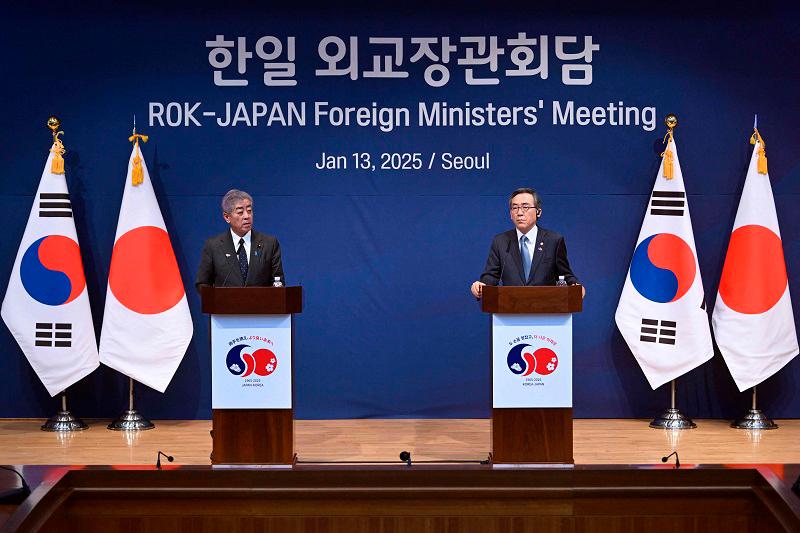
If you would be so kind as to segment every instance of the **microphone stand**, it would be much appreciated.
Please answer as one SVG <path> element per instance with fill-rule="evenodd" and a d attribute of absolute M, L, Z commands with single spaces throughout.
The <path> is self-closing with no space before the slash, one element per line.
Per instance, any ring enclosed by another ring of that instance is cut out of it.
<path fill-rule="evenodd" d="M 110 424 L 106 427 L 110 430 L 121 431 L 133 431 L 153 429 L 156 426 L 149 420 L 136 411 L 134 407 L 134 380 L 129 377 L 129 405 L 127 410 Z"/>

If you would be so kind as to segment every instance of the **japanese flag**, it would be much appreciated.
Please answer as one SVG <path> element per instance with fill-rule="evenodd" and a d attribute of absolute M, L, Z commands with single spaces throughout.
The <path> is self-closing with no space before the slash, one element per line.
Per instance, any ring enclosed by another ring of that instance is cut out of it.
<path fill-rule="evenodd" d="M 763 149 L 762 139 L 757 135 L 725 260 L 712 321 L 717 344 L 739 390 L 743 391 L 760 383 L 778 371 L 797 355 L 799 350 L 780 231 L 769 177 L 766 167 L 766 155 L 762 152 L 762 174 L 758 168 L 759 151 Z"/>
<path fill-rule="evenodd" d="M 130 157 L 110 267 L 99 353 L 100 361 L 110 367 L 161 392 L 166 389 L 183 357 L 193 334 L 193 327 L 182 280 L 173 250 L 145 163 L 139 153 L 139 147 L 136 141 Z"/>

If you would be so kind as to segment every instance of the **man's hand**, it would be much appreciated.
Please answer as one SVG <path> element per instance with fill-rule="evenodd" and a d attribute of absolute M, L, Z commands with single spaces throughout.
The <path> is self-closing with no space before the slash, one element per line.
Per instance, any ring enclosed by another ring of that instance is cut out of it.
<path fill-rule="evenodd" d="M 478 299 L 480 299 L 482 295 L 482 290 L 485 285 L 485 284 L 479 281 L 475 281 L 471 286 L 471 291 L 474 297 Z"/>

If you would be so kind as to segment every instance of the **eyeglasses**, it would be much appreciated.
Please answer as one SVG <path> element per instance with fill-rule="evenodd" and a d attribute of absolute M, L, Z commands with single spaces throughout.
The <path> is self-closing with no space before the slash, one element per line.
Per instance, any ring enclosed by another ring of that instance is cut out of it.
<path fill-rule="evenodd" d="M 510 209 L 512 213 L 513 212 L 522 211 L 523 213 L 527 213 L 530 209 L 535 209 L 535 206 L 527 205 L 528 204 L 524 204 L 522 205 L 512 205 Z"/>

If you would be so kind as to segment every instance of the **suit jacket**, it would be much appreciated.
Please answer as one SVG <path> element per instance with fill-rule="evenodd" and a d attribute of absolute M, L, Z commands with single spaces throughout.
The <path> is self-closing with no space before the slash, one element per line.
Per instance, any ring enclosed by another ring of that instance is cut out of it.
<path fill-rule="evenodd" d="M 567 256 L 567 252 L 563 236 L 558 233 L 539 227 L 530 272 L 528 279 L 524 279 L 524 273 L 520 251 L 520 246 L 515 229 L 499 234 L 494 237 L 484 271 L 479 280 L 488 285 L 499 285 L 501 281 L 503 285 L 511 286 L 538 285 L 555 285 L 559 276 L 564 276 L 568 284 L 580 283 L 571 270 Z"/>
<path fill-rule="evenodd" d="M 274 236 L 252 231 L 248 273 L 246 281 L 242 279 L 237 255 L 229 229 L 223 233 L 206 240 L 203 248 L 195 284 L 198 289 L 200 285 L 209 285 L 233 287 L 250 286 L 272 286 L 275 277 L 280 277 L 285 284 L 284 273 L 282 265 L 280 247 L 278 241 Z"/>

